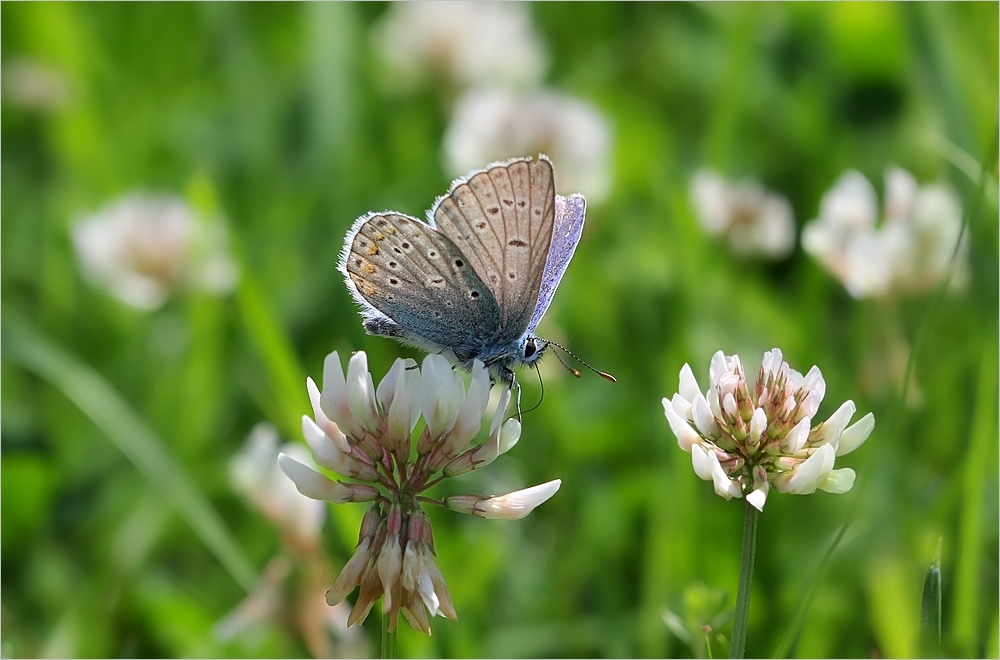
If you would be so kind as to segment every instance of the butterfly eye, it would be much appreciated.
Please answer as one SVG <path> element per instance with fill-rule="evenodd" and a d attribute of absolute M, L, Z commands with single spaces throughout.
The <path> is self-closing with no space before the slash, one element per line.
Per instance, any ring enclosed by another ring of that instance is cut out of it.
<path fill-rule="evenodd" d="M 529 358 L 536 353 L 537 349 L 536 344 L 534 339 L 528 339 L 525 344 L 524 351 L 524 358 Z"/>

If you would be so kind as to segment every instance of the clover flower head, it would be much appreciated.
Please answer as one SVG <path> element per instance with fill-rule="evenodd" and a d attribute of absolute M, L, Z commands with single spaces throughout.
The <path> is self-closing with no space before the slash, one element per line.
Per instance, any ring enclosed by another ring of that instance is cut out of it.
<path fill-rule="evenodd" d="M 850 468 L 834 469 L 835 458 L 853 451 L 865 441 L 874 427 L 874 417 L 870 412 L 850 427 L 846 426 L 857 409 L 849 399 L 825 422 L 812 424 L 825 394 L 826 384 L 816 365 L 804 376 L 789 367 L 778 348 L 765 353 L 753 388 L 748 385 L 739 355 L 726 356 L 719 350 L 710 361 L 710 388 L 703 395 L 688 363 L 681 369 L 679 391 L 671 399 L 663 398 L 664 412 L 681 448 L 691 453 L 693 469 L 700 478 L 713 482 L 716 493 L 726 499 L 745 497 L 757 510 L 762 510 L 770 489 L 796 494 L 810 494 L 818 489 L 833 493 L 845 493 L 854 485 L 855 473 Z"/>
<path fill-rule="evenodd" d="M 327 593 L 327 603 L 335 606 L 358 586 L 360 592 L 347 624 L 362 623 L 378 598 L 394 630 L 400 611 L 413 627 L 430 634 L 429 616 L 457 617 L 445 580 L 436 563 L 431 524 L 421 505 L 434 504 L 482 517 L 516 519 L 524 516 L 559 490 L 559 480 L 496 497 L 463 495 L 436 500 L 422 494 L 441 480 L 484 467 L 516 444 L 522 431 L 518 419 L 504 419 L 511 397 L 510 389 L 504 389 L 485 440 L 470 447 L 480 430 L 489 399 L 490 379 L 485 365 L 475 360 L 468 386 L 441 355 L 429 355 L 419 370 L 412 361 L 397 360 L 376 388 L 368 370 L 365 352 L 352 355 L 345 375 L 337 351 L 326 357 L 322 392 L 310 378 L 307 385 L 315 416 L 303 416 L 303 431 L 317 464 L 350 480 L 333 480 L 286 454 L 279 455 L 277 463 L 304 496 L 340 504 L 348 502 L 373 502 L 364 517 L 355 552 Z"/>
<path fill-rule="evenodd" d="M 548 67 L 548 56 L 531 18 L 530 7 L 524 3 L 489 2 L 471 3 L 435 2 L 393 3 L 373 31 L 373 45 L 390 70 L 390 81 L 404 88 L 423 78 L 432 77 L 463 86 L 484 84 L 529 85 L 540 82 Z"/>
<path fill-rule="evenodd" d="M 725 237 L 728 245 L 734 253 L 745 256 L 758 255 L 766 258 L 777 259 L 785 257 L 793 250 L 795 241 L 795 227 L 791 205 L 785 197 L 767 190 L 758 182 L 750 178 L 733 184 L 710 169 L 702 168 L 695 173 L 690 182 L 690 196 L 701 226 L 709 235 Z"/>
<path fill-rule="evenodd" d="M 289 443 L 279 447 L 278 431 L 269 423 L 260 423 L 254 427 L 241 450 L 229 460 L 229 475 L 232 486 L 245 500 L 269 519 L 285 534 L 285 538 L 301 551 L 311 549 L 319 543 L 321 530 L 325 516 L 325 508 L 322 503 L 302 495 L 293 484 L 278 468 L 276 460 L 279 453 L 285 453 L 306 464 L 313 465 L 308 453 L 301 445 Z"/>
<path fill-rule="evenodd" d="M 456 175 L 463 174 L 485 162 L 506 159 L 512 154 L 531 153 L 545 153 L 550 156 L 559 173 L 557 193 L 579 192 L 585 195 L 590 203 L 599 203 L 607 197 L 611 187 L 610 156 L 612 140 L 611 128 L 597 109 L 583 99 L 546 89 L 523 92 L 500 87 L 470 89 L 459 98 L 444 139 L 444 152 L 447 168 Z"/>
<path fill-rule="evenodd" d="M 962 207 L 954 191 L 942 185 L 919 186 L 911 174 L 899 168 L 889 168 L 886 172 L 883 210 L 880 218 L 877 195 L 871 183 L 859 172 L 851 170 L 842 174 L 836 185 L 821 200 L 819 218 L 806 223 L 802 236 L 803 247 L 829 272 L 841 281 L 850 294 L 857 298 L 878 298 L 903 293 L 918 293 L 932 288 L 945 276 L 957 243 L 959 251 L 957 265 L 951 284 L 956 287 L 964 286 L 969 279 L 968 240 L 958 241 L 962 231 Z"/>
<path fill-rule="evenodd" d="M 131 193 L 103 207 L 98 213 L 77 218 L 72 226 L 72 238 L 82 273 L 89 280 L 131 306 L 148 311 L 163 305 L 173 290 L 184 288 L 198 289 L 224 295 L 235 287 L 238 273 L 227 251 L 228 238 L 223 224 L 198 217 L 180 198 L 142 193 Z"/>

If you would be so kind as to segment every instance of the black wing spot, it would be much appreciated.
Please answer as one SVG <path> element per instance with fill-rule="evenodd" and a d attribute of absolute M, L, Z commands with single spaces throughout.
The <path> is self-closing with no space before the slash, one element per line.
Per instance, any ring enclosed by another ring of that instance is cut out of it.
<path fill-rule="evenodd" d="M 481 230 L 485 229 L 487 227 L 486 223 L 482 222 L 480 222 L 476 224 L 476 227 Z"/>
<path fill-rule="evenodd" d="M 480 293 L 475 290 L 470 291 L 470 296 L 472 299 L 476 299 L 480 297 Z"/>
<path fill-rule="evenodd" d="M 398 280 L 394 278 L 390 278 L 390 284 L 395 285 L 397 285 L 398 284 Z"/>
<path fill-rule="evenodd" d="M 401 247 L 405 250 L 409 250 L 411 246 L 409 242 L 403 242 L 401 245 Z"/>
<path fill-rule="evenodd" d="M 384 227 L 387 223 L 387 221 L 383 218 L 379 218 L 376 222 L 377 226 Z"/>
<path fill-rule="evenodd" d="M 518 206 L 519 208 L 523 208 L 526 206 L 526 202 L 522 200 L 518 202 Z"/>
<path fill-rule="evenodd" d="M 503 204 L 509 207 L 514 205 L 514 200 L 504 199 Z"/>
<path fill-rule="evenodd" d="M 534 209 L 534 215 L 536 216 L 540 216 L 541 214 L 541 210 L 539 209 Z"/>
<path fill-rule="evenodd" d="M 494 207 L 487 208 L 487 212 L 491 214 L 492 215 L 496 215 L 500 211 L 499 207 Z"/>
<path fill-rule="evenodd" d="M 355 265 L 360 267 L 362 264 L 362 260 L 361 258 L 357 258 L 356 260 L 355 258 Z"/>
<path fill-rule="evenodd" d="M 521 247 L 526 247 L 527 243 L 519 239 L 513 239 L 508 242 L 508 246 Z"/>
<path fill-rule="evenodd" d="M 441 313 L 438 311 L 434 311 L 434 314 L 435 318 L 441 318 Z"/>
<path fill-rule="evenodd" d="M 396 268 L 397 266 L 397 262 L 393 261 L 390 261 L 388 264 L 390 268 Z"/>
<path fill-rule="evenodd" d="M 512 280 L 516 279 L 516 276 L 514 272 L 509 272 L 508 275 L 508 277 Z"/>
<path fill-rule="evenodd" d="M 464 266 L 464 262 L 460 259 L 455 259 L 454 263 L 456 267 L 460 268 Z"/>
<path fill-rule="evenodd" d="M 398 247 L 394 247 L 393 250 L 398 254 L 402 254 L 402 252 Z"/>
<path fill-rule="evenodd" d="M 437 257 L 437 255 L 436 251 L 431 250 L 428 254 L 429 257 L 433 258 Z"/>

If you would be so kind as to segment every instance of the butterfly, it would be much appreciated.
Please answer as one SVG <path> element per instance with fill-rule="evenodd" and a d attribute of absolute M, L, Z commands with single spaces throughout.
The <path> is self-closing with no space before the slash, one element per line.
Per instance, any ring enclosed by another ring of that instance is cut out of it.
<path fill-rule="evenodd" d="M 581 194 L 556 195 L 553 166 L 548 157 L 540 154 L 536 161 L 528 157 L 493 163 L 454 181 L 447 194 L 438 198 L 427 215 L 427 222 L 394 211 L 372 212 L 358 218 L 346 236 L 339 264 L 349 290 L 360 306 L 364 327 L 369 334 L 391 338 L 430 351 L 440 352 L 454 363 L 468 368 L 476 358 L 486 365 L 493 376 L 511 387 L 515 382 L 513 367 L 536 364 L 551 342 L 533 334 L 550 303 L 580 239 L 585 218 L 586 200 Z"/>

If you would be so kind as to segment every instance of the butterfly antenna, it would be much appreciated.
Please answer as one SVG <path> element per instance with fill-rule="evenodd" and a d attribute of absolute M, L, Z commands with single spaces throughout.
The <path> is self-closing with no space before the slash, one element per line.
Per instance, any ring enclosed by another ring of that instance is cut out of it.
<path fill-rule="evenodd" d="M 539 408 L 541 404 L 544 399 L 544 383 L 537 365 L 533 365 L 537 376 L 539 381 L 540 391 L 540 396 L 539 401 L 535 404 L 529 409 L 523 412 L 527 413 L 531 412 Z M 520 422 L 520 408 L 519 411 L 519 416 L 518 418 Z"/>
<path fill-rule="evenodd" d="M 549 340 L 545 340 L 547 345 L 551 345 L 556 347 L 575 359 L 590 370 L 609 381 L 613 382 L 617 382 L 616 378 L 612 375 L 606 372 L 599 370 L 592 366 L 575 354 L 556 342 Z M 565 367 L 577 378 L 581 376 L 580 372 L 566 363 L 558 353 L 554 353 L 561 364 Z"/>

